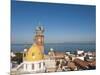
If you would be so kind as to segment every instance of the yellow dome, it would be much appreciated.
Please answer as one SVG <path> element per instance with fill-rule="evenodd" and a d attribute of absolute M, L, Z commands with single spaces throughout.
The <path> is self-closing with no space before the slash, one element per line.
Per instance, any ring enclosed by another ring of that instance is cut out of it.
<path fill-rule="evenodd" d="M 24 60 L 29 61 L 35 61 L 42 60 L 44 56 L 42 52 L 41 51 L 41 47 L 37 45 L 33 44 L 25 54 L 24 59 Z"/>

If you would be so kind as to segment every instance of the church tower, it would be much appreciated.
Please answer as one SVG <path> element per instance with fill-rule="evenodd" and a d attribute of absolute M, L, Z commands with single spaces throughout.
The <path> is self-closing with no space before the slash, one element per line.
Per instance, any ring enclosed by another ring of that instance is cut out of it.
<path fill-rule="evenodd" d="M 18 68 L 20 69 L 20 67 L 22 67 L 22 71 L 25 72 L 32 72 L 32 73 L 36 72 L 34 73 L 39 72 L 45 72 L 44 56 L 44 34 L 43 36 L 44 28 L 41 26 L 37 26 L 35 32 L 34 42 L 30 48 L 26 49 L 24 49 L 23 56 L 23 63 L 21 65 L 20 64 Z"/>
<path fill-rule="evenodd" d="M 43 32 L 44 34 L 44 30 L 43 26 L 37 26 L 36 29 L 35 37 L 35 41 L 36 45 L 40 46 L 42 53 L 44 53 L 44 36 Z"/>

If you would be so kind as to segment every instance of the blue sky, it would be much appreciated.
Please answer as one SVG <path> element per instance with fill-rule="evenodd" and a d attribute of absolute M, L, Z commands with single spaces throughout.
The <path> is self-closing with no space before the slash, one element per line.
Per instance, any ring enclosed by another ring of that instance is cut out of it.
<path fill-rule="evenodd" d="M 96 32 L 95 11 L 96 7 L 94 6 L 73 5 L 67 4 L 58 4 L 42 3 L 30 2 L 12 1 L 11 10 L 11 42 L 14 43 L 32 43 L 33 41 L 34 34 L 35 30 L 35 27 L 38 26 L 39 21 L 44 27 L 45 29 L 45 42 L 48 43 L 55 43 L 72 42 L 95 42 L 96 36 Z"/>

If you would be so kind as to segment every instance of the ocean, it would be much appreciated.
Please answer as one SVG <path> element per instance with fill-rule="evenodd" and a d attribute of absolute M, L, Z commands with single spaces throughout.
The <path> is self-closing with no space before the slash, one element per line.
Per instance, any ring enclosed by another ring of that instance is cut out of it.
<path fill-rule="evenodd" d="M 61 52 L 69 51 L 73 53 L 74 52 L 78 49 L 81 49 L 85 51 L 95 51 L 96 49 L 96 44 L 92 43 L 48 43 L 43 46 L 45 46 L 44 49 L 45 54 L 47 54 L 51 47 L 52 49 L 53 47 L 54 51 L 63 51 Z M 11 44 L 11 51 L 16 52 L 23 52 L 24 48 L 30 48 L 32 44 Z"/>

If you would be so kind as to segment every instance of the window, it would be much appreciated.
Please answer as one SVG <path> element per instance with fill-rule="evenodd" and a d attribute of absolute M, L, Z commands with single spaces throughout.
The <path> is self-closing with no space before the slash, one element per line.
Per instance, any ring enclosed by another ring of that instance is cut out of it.
<path fill-rule="evenodd" d="M 39 68 L 41 68 L 41 63 L 39 63 Z"/>
<path fill-rule="evenodd" d="M 35 58 L 35 54 L 33 52 L 32 54 L 33 60 Z"/>
<path fill-rule="evenodd" d="M 34 56 L 34 53 L 32 53 L 32 56 Z"/>
<path fill-rule="evenodd" d="M 45 63 L 43 62 L 44 67 L 45 65 Z"/>
<path fill-rule="evenodd" d="M 34 69 L 34 64 L 32 64 L 32 69 Z"/>
<path fill-rule="evenodd" d="M 26 53 L 24 53 L 24 57 L 26 57 Z"/>
<path fill-rule="evenodd" d="M 27 63 L 26 65 L 26 70 L 27 68 Z"/>

